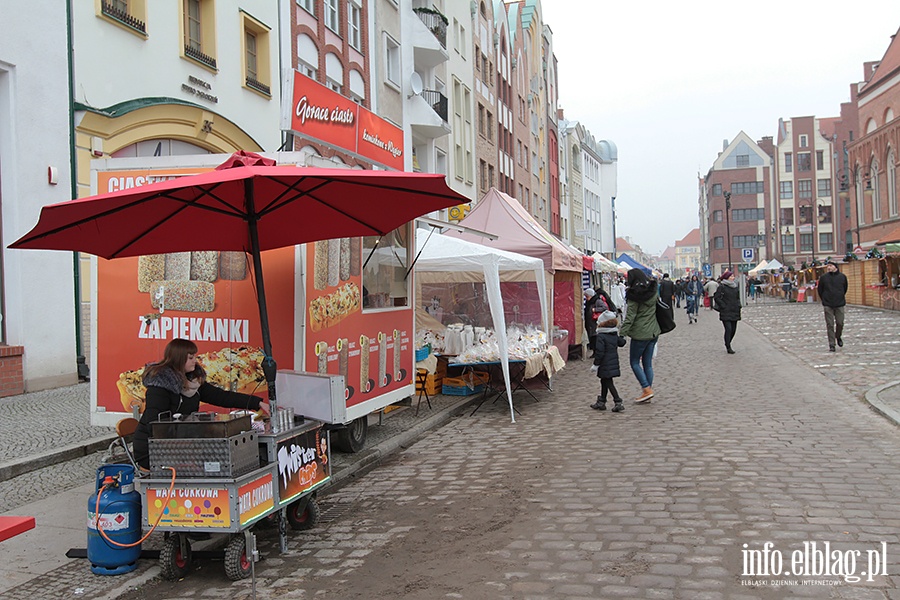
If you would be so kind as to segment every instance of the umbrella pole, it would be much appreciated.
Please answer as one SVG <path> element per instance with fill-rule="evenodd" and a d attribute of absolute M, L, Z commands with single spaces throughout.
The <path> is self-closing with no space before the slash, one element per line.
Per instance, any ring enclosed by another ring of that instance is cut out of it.
<path fill-rule="evenodd" d="M 270 413 L 274 418 L 277 408 L 275 384 L 277 367 L 276 362 L 272 356 L 272 349 L 263 274 L 261 260 L 257 223 L 258 219 L 255 209 L 254 189 L 252 180 L 248 179 L 245 183 L 245 198 L 251 247 L 251 252 L 257 291 L 263 346 L 264 358 L 262 366 L 266 378 Z"/>

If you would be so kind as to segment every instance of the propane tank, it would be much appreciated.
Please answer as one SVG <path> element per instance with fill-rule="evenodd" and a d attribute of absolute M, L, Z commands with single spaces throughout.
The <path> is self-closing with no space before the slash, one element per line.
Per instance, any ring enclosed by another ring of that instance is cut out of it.
<path fill-rule="evenodd" d="M 120 547 L 104 539 L 98 529 L 98 524 L 108 539 L 119 544 L 133 544 L 141 538 L 141 494 L 134 489 L 134 466 L 119 464 L 106 464 L 97 469 L 95 493 L 88 500 L 88 528 L 87 557 L 91 564 L 91 572 L 100 575 L 115 575 L 127 573 L 137 568 L 137 561 L 141 554 L 140 544 L 130 547 Z M 96 512 L 100 515 L 98 522 Z M 99 510 L 97 503 L 99 494 Z"/>

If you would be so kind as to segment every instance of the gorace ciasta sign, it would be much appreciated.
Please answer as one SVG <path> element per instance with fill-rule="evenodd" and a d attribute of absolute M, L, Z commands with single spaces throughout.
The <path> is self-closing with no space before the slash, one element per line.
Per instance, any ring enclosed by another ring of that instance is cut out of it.
<path fill-rule="evenodd" d="M 300 73 L 295 71 L 294 76 L 292 111 L 290 116 L 291 130 L 305 137 L 327 143 L 393 169 L 404 170 L 402 130 L 348 98 L 341 95 Z"/>

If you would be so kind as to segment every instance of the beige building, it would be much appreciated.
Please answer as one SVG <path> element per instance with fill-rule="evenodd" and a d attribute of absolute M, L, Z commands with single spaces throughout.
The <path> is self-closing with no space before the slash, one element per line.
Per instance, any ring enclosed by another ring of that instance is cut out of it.
<path fill-rule="evenodd" d="M 702 263 L 701 233 L 699 228 L 695 228 L 683 238 L 676 242 L 674 250 L 676 255 L 674 256 L 675 262 L 674 267 L 671 273 L 673 277 L 683 277 L 700 271 Z"/>

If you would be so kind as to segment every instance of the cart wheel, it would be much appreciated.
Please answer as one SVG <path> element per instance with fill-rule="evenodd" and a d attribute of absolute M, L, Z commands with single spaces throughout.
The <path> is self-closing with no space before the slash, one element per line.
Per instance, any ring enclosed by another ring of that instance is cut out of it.
<path fill-rule="evenodd" d="M 233 581 L 236 581 L 250 577 L 252 569 L 252 563 L 246 552 L 246 540 L 244 534 L 235 534 L 229 541 L 225 550 L 224 562 L 226 575 Z"/>
<path fill-rule="evenodd" d="M 184 548 L 184 552 L 182 552 L 182 536 L 178 534 L 168 536 L 164 542 L 163 547 L 160 552 L 159 561 L 163 577 L 168 580 L 173 581 L 183 578 L 189 573 L 192 555 L 190 543 L 186 537 L 183 538 Z"/>
<path fill-rule="evenodd" d="M 292 529 L 298 531 L 308 530 L 314 527 L 319 521 L 320 513 L 316 499 L 313 497 L 309 497 L 308 501 L 300 500 L 291 504 L 287 508 L 287 519 Z"/>
<path fill-rule="evenodd" d="M 368 422 L 368 416 L 364 416 L 351 421 L 346 427 L 336 430 L 333 439 L 334 446 L 339 450 L 346 453 L 354 453 L 359 452 L 364 448 L 367 436 Z"/>

